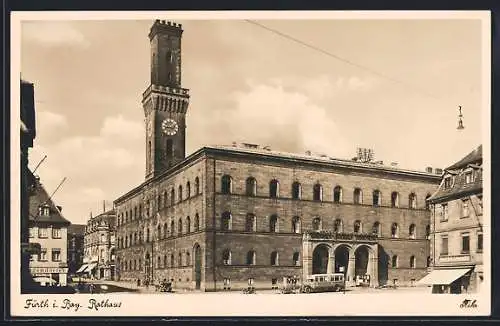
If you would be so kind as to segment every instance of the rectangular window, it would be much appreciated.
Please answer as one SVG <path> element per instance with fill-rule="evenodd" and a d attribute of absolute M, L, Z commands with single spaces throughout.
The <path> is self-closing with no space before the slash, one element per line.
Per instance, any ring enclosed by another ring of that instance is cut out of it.
<path fill-rule="evenodd" d="M 482 252 L 483 250 L 483 235 L 482 233 L 478 233 L 477 244 L 477 252 Z"/>
<path fill-rule="evenodd" d="M 448 204 L 442 204 L 441 207 L 441 221 L 448 221 Z"/>
<path fill-rule="evenodd" d="M 52 228 L 52 238 L 56 239 L 60 239 L 61 237 L 61 228 Z"/>
<path fill-rule="evenodd" d="M 448 237 L 442 237 L 441 240 L 441 255 L 448 255 Z"/>
<path fill-rule="evenodd" d="M 35 254 L 31 254 L 30 257 L 30 261 L 36 261 L 36 255 Z"/>
<path fill-rule="evenodd" d="M 445 189 L 447 189 L 451 188 L 452 183 L 452 179 L 451 177 L 447 177 L 446 179 L 445 177 L 444 184 Z"/>
<path fill-rule="evenodd" d="M 41 248 L 40 255 L 40 259 L 38 260 L 43 261 L 47 261 L 47 249 L 45 248 Z"/>
<path fill-rule="evenodd" d="M 53 248 L 52 251 L 52 261 L 57 262 L 61 261 L 61 250 L 57 248 Z"/>
<path fill-rule="evenodd" d="M 464 199 L 466 200 L 462 200 L 462 216 L 460 217 L 464 218 L 469 217 L 469 205 L 468 200 Z"/>
<path fill-rule="evenodd" d="M 35 231 L 33 227 L 30 227 L 29 230 L 29 238 L 34 238 L 35 236 Z"/>
<path fill-rule="evenodd" d="M 463 235 L 462 233 L 462 253 L 469 253 L 470 251 L 470 237 L 468 233 L 464 233 Z"/>
<path fill-rule="evenodd" d="M 41 238 L 48 238 L 48 229 L 46 228 L 40 227 L 38 230 L 38 237 Z"/>

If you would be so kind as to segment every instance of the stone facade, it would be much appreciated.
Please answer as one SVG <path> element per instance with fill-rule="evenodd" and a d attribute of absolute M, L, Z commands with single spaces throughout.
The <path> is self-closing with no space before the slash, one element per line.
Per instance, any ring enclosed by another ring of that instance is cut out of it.
<path fill-rule="evenodd" d="M 185 122 L 189 96 L 188 90 L 181 87 L 181 26 L 156 20 L 149 34 L 151 45 L 151 84 L 142 95 L 146 127 L 146 176 L 144 182 L 114 201 L 117 217 L 117 278 L 133 282 L 148 283 L 169 279 L 175 288 L 198 289 L 206 291 L 240 289 L 250 283 L 259 288 L 273 288 L 285 276 L 304 277 L 314 272 L 329 272 L 344 269 L 350 285 L 355 283 L 355 278 L 370 275 L 370 286 L 389 283 L 410 284 L 425 274 L 429 257 L 430 212 L 425 201 L 436 189 L 440 179 L 438 175 L 399 169 L 379 163 L 365 163 L 320 156 L 276 152 L 251 144 L 205 147 L 185 158 L 186 126 Z"/>
<path fill-rule="evenodd" d="M 135 281 L 158 281 L 166 278 L 174 281 L 174 287 L 210 290 L 236 289 L 243 287 L 252 278 L 256 287 L 270 288 L 284 276 L 297 276 L 302 278 L 312 273 L 314 245 L 304 254 L 304 232 L 329 231 L 335 234 L 345 234 L 344 238 L 320 242 L 332 248 L 341 244 L 351 247 L 350 260 L 355 259 L 356 248 L 364 244 L 371 252 L 371 285 L 393 283 L 409 285 L 426 274 L 429 258 L 429 236 L 430 212 L 424 200 L 437 188 L 440 177 L 434 174 L 404 171 L 375 164 L 364 164 L 347 161 L 342 163 L 311 157 L 299 159 L 285 154 L 259 150 L 250 151 L 240 147 L 204 147 L 162 175 L 147 181 L 115 201 L 118 219 L 118 255 L 120 262 L 120 278 Z M 270 180 L 278 180 L 279 190 L 275 199 L 270 197 Z M 300 182 L 300 198 L 294 199 L 292 193 L 292 182 Z M 253 193 L 247 193 L 246 180 L 251 177 L 256 183 Z M 335 202 L 333 193 L 336 186 L 343 188 L 340 202 Z M 314 200 L 313 187 L 321 183 L 322 197 Z M 353 191 L 361 188 L 362 199 L 355 205 Z M 350 238 L 370 235 L 376 232 L 376 236 L 360 242 Z M 393 204 L 390 198 L 397 191 L 400 201 Z M 249 265 L 248 252 L 255 252 L 255 259 Z M 379 190 L 376 205 L 373 200 L 373 190 Z M 199 245 L 202 256 L 198 258 L 194 252 Z M 342 226 L 335 229 L 335 220 L 342 220 Z M 410 193 L 416 198 L 416 205 L 410 203 Z M 182 185 L 183 199 L 179 198 L 179 190 Z M 355 229 L 355 221 L 360 221 L 359 229 Z M 271 230 L 273 217 L 277 221 Z M 354 273 L 348 281 L 354 283 Z M 299 260 L 294 259 L 294 254 L 298 254 Z M 180 221 L 184 228 L 179 231 Z M 196 227 L 196 215 L 199 222 Z M 253 222 L 248 224 L 250 216 Z"/>
<path fill-rule="evenodd" d="M 86 275 L 96 279 L 100 279 L 115 280 L 116 239 L 116 215 L 114 210 L 111 210 L 90 218 L 85 228 L 84 245 L 84 254 L 83 263 L 87 265 L 83 271 Z"/>
<path fill-rule="evenodd" d="M 70 275 L 74 275 L 78 269 L 82 266 L 83 262 L 84 252 L 84 237 L 85 229 L 86 225 L 80 224 L 71 224 L 68 228 L 68 272 Z"/>

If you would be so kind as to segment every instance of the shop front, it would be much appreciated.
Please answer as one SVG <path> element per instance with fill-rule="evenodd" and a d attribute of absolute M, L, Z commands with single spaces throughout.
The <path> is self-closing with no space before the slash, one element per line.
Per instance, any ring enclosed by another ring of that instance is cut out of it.
<path fill-rule="evenodd" d="M 67 286 L 67 278 L 68 268 L 52 267 L 31 267 L 30 270 L 31 274 L 36 282 L 43 286 Z"/>

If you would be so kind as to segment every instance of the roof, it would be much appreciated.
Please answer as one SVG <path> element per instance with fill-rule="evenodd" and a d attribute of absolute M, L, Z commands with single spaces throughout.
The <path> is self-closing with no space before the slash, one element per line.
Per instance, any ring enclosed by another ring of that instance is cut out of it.
<path fill-rule="evenodd" d="M 92 217 L 87 221 L 87 225 L 92 225 L 90 224 L 95 223 L 106 222 L 111 228 L 115 228 L 116 221 L 115 223 L 116 213 L 114 209 L 107 211 L 100 214 Z"/>
<path fill-rule="evenodd" d="M 447 169 L 445 175 L 450 174 L 454 176 L 454 182 L 450 188 L 445 188 L 443 181 L 438 189 L 428 200 L 432 203 L 439 203 L 476 194 L 482 193 L 483 187 L 483 171 L 481 166 L 474 163 L 482 162 L 482 156 L 481 145 L 473 151 Z M 465 183 L 465 176 L 464 169 L 471 167 L 475 172 L 474 182 Z"/>
<path fill-rule="evenodd" d="M 448 170 L 453 170 L 463 168 L 467 166 L 468 164 L 481 163 L 482 161 L 482 145 L 480 145 L 460 160 L 447 168 L 445 169 Z"/>
<path fill-rule="evenodd" d="M 86 224 L 72 224 L 68 226 L 68 234 L 73 234 L 84 235 L 85 231 Z"/>
<path fill-rule="evenodd" d="M 29 221 L 33 223 L 43 222 L 48 223 L 57 224 L 70 225 L 70 221 L 64 218 L 61 212 L 57 207 L 54 202 L 49 196 L 46 190 L 38 178 L 34 176 L 30 169 L 28 176 L 31 182 L 31 186 L 29 194 Z M 39 207 L 43 205 L 43 204 L 47 204 L 49 208 L 49 216 L 41 216 L 39 213 Z"/>
<path fill-rule="evenodd" d="M 337 168 L 352 169 L 359 171 L 385 173 L 413 178 L 421 178 L 438 183 L 440 179 L 440 175 L 423 171 L 419 171 L 403 169 L 397 167 L 385 165 L 373 162 L 366 163 L 345 159 L 339 159 L 330 157 L 325 155 L 303 154 L 284 152 L 271 150 L 267 147 L 246 147 L 226 145 L 209 145 L 201 148 L 187 157 L 182 161 L 156 176 L 147 180 L 126 193 L 115 200 L 115 204 L 141 191 L 144 186 L 153 182 L 164 179 L 167 176 L 177 173 L 183 168 L 188 166 L 201 157 L 213 155 L 221 156 L 242 157 L 246 157 L 251 158 L 254 163 L 256 158 L 283 163 L 303 164 Z"/>

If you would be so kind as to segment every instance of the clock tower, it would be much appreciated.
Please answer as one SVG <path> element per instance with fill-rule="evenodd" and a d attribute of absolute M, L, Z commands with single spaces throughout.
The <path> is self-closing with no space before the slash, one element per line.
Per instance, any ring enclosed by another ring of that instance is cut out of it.
<path fill-rule="evenodd" d="M 189 102 L 189 90 L 181 87 L 181 39 L 183 31 L 180 24 L 156 20 L 151 28 L 149 35 L 151 47 L 151 83 L 144 93 L 142 102 L 145 116 L 146 132 L 146 179 L 153 177 L 173 166 L 185 158 L 185 144 L 186 114 Z"/>

